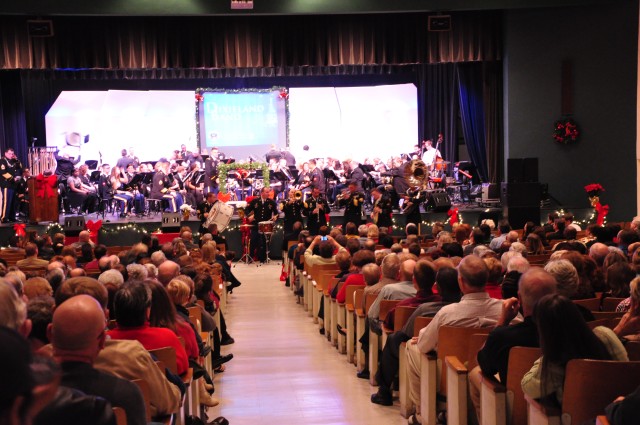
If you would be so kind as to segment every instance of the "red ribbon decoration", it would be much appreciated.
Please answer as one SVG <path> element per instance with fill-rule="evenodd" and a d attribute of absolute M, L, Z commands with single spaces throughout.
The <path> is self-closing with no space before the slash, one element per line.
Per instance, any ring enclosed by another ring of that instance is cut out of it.
<path fill-rule="evenodd" d="M 99 220 L 95 221 L 89 220 L 86 224 L 86 228 L 88 229 L 91 234 L 95 234 L 97 235 L 100 230 L 102 226 L 102 220 Z"/>
<path fill-rule="evenodd" d="M 458 208 L 452 207 L 447 213 L 447 214 L 450 218 L 449 223 L 452 225 L 458 222 Z"/>
<path fill-rule="evenodd" d="M 57 187 L 57 176 L 53 174 L 49 176 L 45 177 L 43 174 L 39 174 L 36 178 L 36 197 L 45 198 L 49 198 L 55 196 Z"/>
<path fill-rule="evenodd" d="M 202 102 L 204 98 L 202 94 L 197 93 L 195 96 L 196 101 L 201 102 Z"/>
<path fill-rule="evenodd" d="M 27 236 L 26 235 L 26 230 L 25 232 L 26 226 L 26 224 L 22 223 L 18 223 L 13 226 L 16 236 L 21 237 Z"/>
<path fill-rule="evenodd" d="M 602 205 L 599 201 L 595 206 L 596 211 L 597 215 L 596 221 L 597 225 L 602 226 L 607 215 L 609 211 L 609 206 L 607 205 Z"/>

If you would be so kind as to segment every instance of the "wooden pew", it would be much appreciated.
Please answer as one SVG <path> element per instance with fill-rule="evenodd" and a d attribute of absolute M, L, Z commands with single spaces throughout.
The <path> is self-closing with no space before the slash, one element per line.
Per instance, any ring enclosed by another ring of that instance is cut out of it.
<path fill-rule="evenodd" d="M 494 377 L 483 374 L 480 397 L 481 407 L 481 413 L 480 424 L 487 424 L 504 425 L 511 424 L 527 424 L 527 406 L 521 386 L 521 381 L 525 373 L 529 371 L 535 362 L 541 355 L 540 348 L 520 347 L 514 347 L 510 349 L 507 373 L 507 386 L 496 381 Z"/>
<path fill-rule="evenodd" d="M 189 368 L 187 372 L 180 376 L 187 389 L 185 396 L 181 404 L 181 411 L 178 415 L 177 419 L 180 421 L 176 423 L 185 423 L 185 418 L 190 415 L 198 416 L 199 408 L 200 408 L 198 398 L 197 387 L 193 381 L 193 369 Z M 147 350 L 152 354 L 173 373 L 177 375 L 177 366 L 176 353 L 174 347 L 165 347 L 157 349 Z"/>
<path fill-rule="evenodd" d="M 313 292 L 314 299 L 313 302 L 313 319 L 314 323 L 319 323 L 318 318 L 320 303 L 323 297 L 325 288 L 328 287 L 331 281 L 338 272 L 335 270 L 320 270 L 316 278 L 314 279 L 315 285 Z"/>
<path fill-rule="evenodd" d="M 579 425 L 603 412 L 606 406 L 619 396 L 633 392 L 637 387 L 640 380 L 640 362 L 625 362 L 581 359 L 575 359 L 568 362 L 566 369 L 562 407 L 558 408 L 550 408 L 525 395 L 528 405 L 528 411 L 529 425 L 551 424 L 560 422 L 564 425 Z"/>
<path fill-rule="evenodd" d="M 360 338 L 364 333 L 365 326 L 365 322 L 367 319 L 367 314 L 369 309 L 377 297 L 377 294 L 367 294 L 365 298 L 365 304 L 364 309 L 359 308 L 358 304 L 355 305 L 357 318 L 356 329 L 356 337 L 357 345 L 356 349 L 357 369 L 360 373 L 366 366 L 366 361 L 360 340 Z"/>
<path fill-rule="evenodd" d="M 127 420 L 126 413 L 124 409 L 120 407 L 113 407 L 112 410 L 116 421 L 116 425 L 127 425 Z"/>
<path fill-rule="evenodd" d="M 468 347 L 466 358 L 462 359 L 457 356 L 446 356 L 445 361 L 446 371 L 442 371 L 446 378 L 447 394 L 447 416 L 448 424 L 453 425 L 467 425 L 468 399 L 468 372 L 477 366 L 477 354 L 484 344 L 488 335 L 487 333 L 473 333 L 468 340 Z"/>
<path fill-rule="evenodd" d="M 351 289 L 353 285 L 346 287 L 345 296 L 345 303 L 339 303 L 335 302 L 334 311 L 336 312 L 335 319 L 335 324 L 340 326 L 344 329 L 347 325 L 346 326 L 347 316 L 347 304 L 349 299 L 353 300 L 353 295 L 356 289 Z M 336 330 L 335 334 L 337 338 L 337 348 L 340 354 L 346 354 L 346 336 L 339 333 Z M 354 329 L 349 329 L 348 331 L 353 333 Z M 355 288 L 364 288 L 361 286 L 355 286 Z"/>
<path fill-rule="evenodd" d="M 640 341 L 630 341 L 625 344 L 625 348 L 627 351 L 628 357 L 630 361 L 640 361 Z"/>
<path fill-rule="evenodd" d="M 583 299 L 579 300 L 573 300 L 574 304 L 582 306 L 588 309 L 589 311 L 596 312 L 600 310 L 600 302 L 601 302 L 600 298 L 596 297 L 596 298 Z"/>
<path fill-rule="evenodd" d="M 399 367 L 398 371 L 399 381 L 399 390 L 400 412 L 403 417 L 407 418 L 415 411 L 415 407 L 412 402 L 409 396 L 409 392 L 410 392 L 408 380 L 406 373 L 407 364 L 406 355 L 406 343 L 401 343 L 399 350 Z M 417 317 L 414 323 L 414 332 L 413 337 L 417 337 L 420 330 L 428 325 L 433 318 L 431 317 Z"/>
<path fill-rule="evenodd" d="M 615 312 L 617 307 L 619 303 L 623 301 L 625 298 L 610 297 L 606 297 L 602 302 L 602 311 L 605 312 Z"/>
<path fill-rule="evenodd" d="M 329 280 L 327 287 L 323 288 L 324 306 L 324 321 L 323 325 L 325 330 L 325 337 L 330 341 L 332 341 L 332 338 L 336 332 L 335 328 L 335 324 L 333 321 L 333 302 L 330 295 L 334 288 L 338 283 L 339 279 L 334 277 Z"/>
<path fill-rule="evenodd" d="M 431 424 L 435 422 L 437 409 L 436 398 L 437 392 L 445 397 L 447 393 L 446 374 L 444 370 L 445 360 L 446 356 L 456 356 L 460 359 L 466 359 L 469 349 L 469 343 L 471 335 L 491 332 L 491 328 L 470 328 L 462 327 L 440 326 L 438 333 L 438 347 L 437 354 L 430 353 L 421 355 L 420 375 L 421 413 L 424 420 Z M 441 373 L 438 372 L 438 364 L 442 365 L 441 368 Z"/>
<path fill-rule="evenodd" d="M 371 329 L 369 331 L 369 361 L 370 381 L 370 385 L 377 386 L 376 378 L 375 377 L 378 368 L 379 350 L 384 346 L 383 339 Z M 388 313 L 399 303 L 399 300 L 381 300 L 380 305 L 378 320 L 383 321 Z M 386 335 L 383 331 L 383 335 L 386 343 Z"/>
<path fill-rule="evenodd" d="M 611 312 L 606 312 L 592 311 L 595 320 L 604 319 L 621 319 L 624 314 L 625 313 Z"/>
<path fill-rule="evenodd" d="M 346 345 L 347 363 L 354 363 L 355 343 L 356 329 L 355 322 L 356 292 L 361 291 L 363 294 L 364 290 L 362 287 L 354 286 L 349 286 L 346 290 L 346 300 L 345 304 L 346 312 L 346 329 L 347 327 Z M 359 297 L 361 303 L 362 296 Z"/>

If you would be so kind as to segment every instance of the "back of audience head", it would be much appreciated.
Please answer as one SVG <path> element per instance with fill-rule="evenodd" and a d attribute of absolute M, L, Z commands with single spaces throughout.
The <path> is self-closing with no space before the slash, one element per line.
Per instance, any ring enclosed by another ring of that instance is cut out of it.
<path fill-rule="evenodd" d="M 459 278 L 469 289 L 479 291 L 483 290 L 486 285 L 488 277 L 488 270 L 483 260 L 473 255 L 470 255 L 463 258 L 458 266 L 458 270 Z"/>
<path fill-rule="evenodd" d="M 48 335 L 57 356 L 64 356 L 72 354 L 80 354 L 93 360 L 104 345 L 105 335 L 104 331 L 106 323 L 104 311 L 96 299 L 88 295 L 81 294 L 71 298 L 61 305 L 57 306 L 54 312 Z"/>
<path fill-rule="evenodd" d="M 420 245 L 416 242 L 412 242 L 414 243 L 409 244 L 408 248 L 408 252 L 418 257 L 419 257 L 421 253 L 421 249 Z"/>
<path fill-rule="evenodd" d="M 401 263 L 399 258 L 396 254 L 392 253 L 384 257 L 381 267 L 381 271 L 382 277 L 396 280 L 399 274 Z"/>
<path fill-rule="evenodd" d="M 166 286 L 172 279 L 180 274 L 180 266 L 176 263 L 172 261 L 166 261 L 158 266 L 158 279 L 162 284 Z"/>
<path fill-rule="evenodd" d="M 373 224 L 372 224 L 368 226 L 367 227 L 367 235 L 366 233 L 367 238 L 371 239 L 378 240 L 379 236 L 379 229 L 377 225 Z"/>
<path fill-rule="evenodd" d="M 460 300 L 461 296 L 460 288 L 458 282 L 458 273 L 455 268 L 443 267 L 438 270 L 436 277 L 436 281 L 439 295 L 440 295 L 443 301 L 452 302 L 457 302 Z"/>
<path fill-rule="evenodd" d="M 347 240 L 346 245 L 345 247 L 347 251 L 349 251 L 352 256 L 357 252 L 359 251 L 361 247 L 360 243 L 357 239 L 353 238 L 351 238 Z"/>
<path fill-rule="evenodd" d="M 397 254 L 401 253 L 403 250 L 402 245 L 398 243 L 394 243 L 390 248 L 391 252 Z"/>
<path fill-rule="evenodd" d="M 22 278 L 24 275 L 23 273 L 19 273 L 15 271 L 11 271 L 6 273 L 3 279 L 6 283 L 11 284 L 14 288 L 18 296 L 22 297 L 24 294 L 24 286 Z"/>
<path fill-rule="evenodd" d="M 557 283 L 557 293 L 566 297 L 569 298 L 575 297 L 578 290 L 579 280 L 578 272 L 571 262 L 565 259 L 551 260 L 545 265 L 544 270 L 550 273 L 555 279 Z"/>
<path fill-rule="evenodd" d="M 502 267 L 501 263 L 498 259 L 491 257 L 487 257 L 482 259 L 483 260 L 488 270 L 488 283 L 498 283 L 502 274 Z"/>
<path fill-rule="evenodd" d="M 53 296 L 53 290 L 49 282 L 45 278 L 39 277 L 34 277 L 26 280 L 24 287 L 24 293 L 28 299 L 31 299 L 40 296 Z"/>
<path fill-rule="evenodd" d="M 13 285 L 7 283 L 4 279 L 0 279 L 0 326 L 4 326 L 16 331 L 26 338 L 29 334 L 31 329 L 31 322 L 27 318 L 27 309 L 26 304 L 16 291 Z"/>
<path fill-rule="evenodd" d="M 114 312 L 116 321 L 119 327 L 139 327 L 144 325 L 147 319 L 147 311 L 151 306 L 151 291 L 147 284 L 136 281 L 132 281 L 124 284 L 116 293 L 114 299 Z"/>
<path fill-rule="evenodd" d="M 321 257 L 325 259 L 329 259 L 333 257 L 333 244 L 328 241 L 321 241 L 318 246 L 318 252 Z"/>
<path fill-rule="evenodd" d="M 149 316 L 149 322 L 150 326 L 168 328 L 175 332 L 176 330 L 176 311 L 175 304 L 172 300 L 167 290 L 161 283 L 150 281 L 145 283 L 149 288 L 151 292 L 151 302 Z"/>
<path fill-rule="evenodd" d="M 625 298 L 629 296 L 630 290 L 630 282 L 636 277 L 636 273 L 629 263 L 617 262 L 607 268 L 605 271 L 606 286 L 610 289 L 612 297 L 616 297 Z"/>
<path fill-rule="evenodd" d="M 365 265 L 371 263 L 375 263 L 375 256 L 373 252 L 366 250 L 360 250 L 352 255 L 352 265 L 360 269 Z"/>
<path fill-rule="evenodd" d="M 29 300 L 27 307 L 27 318 L 31 321 L 32 325 L 31 331 L 29 335 L 29 340 L 34 351 L 49 343 L 47 332 L 47 326 L 51 323 L 55 304 L 54 299 L 50 296 L 39 296 Z"/>
<path fill-rule="evenodd" d="M 405 259 L 403 260 L 400 256 L 401 263 L 399 271 L 398 279 L 401 281 L 407 281 L 411 282 L 413 280 L 414 270 L 416 264 L 416 260 L 412 259 Z"/>
<path fill-rule="evenodd" d="M 417 290 L 423 293 L 432 294 L 432 288 L 436 281 L 437 270 L 435 266 L 432 262 L 425 260 L 420 260 L 414 265 L 413 272 L 413 279 L 417 287 Z"/>
<path fill-rule="evenodd" d="M 167 290 L 171 298 L 176 305 L 183 305 L 187 304 L 190 300 L 194 292 L 195 286 L 194 281 L 189 277 L 184 275 L 180 275 L 173 279 L 167 286 Z"/>
<path fill-rule="evenodd" d="M 412 235 L 418 235 L 419 231 L 418 227 L 414 223 L 410 223 L 405 226 L 405 232 L 407 236 Z"/>
<path fill-rule="evenodd" d="M 518 285 L 518 292 L 524 315 L 529 317 L 533 312 L 534 306 L 543 296 L 556 293 L 557 287 L 557 282 L 553 276 L 542 268 L 536 267 L 528 270 L 520 277 Z"/>
<path fill-rule="evenodd" d="M 379 282 L 381 275 L 380 267 L 374 263 L 370 263 L 363 266 L 362 271 L 363 276 L 366 286 L 372 286 Z"/>
<path fill-rule="evenodd" d="M 516 255 L 511 258 L 507 263 L 506 272 L 508 273 L 514 271 L 521 273 L 525 273 L 530 268 L 530 264 L 528 260 L 520 255 Z"/>

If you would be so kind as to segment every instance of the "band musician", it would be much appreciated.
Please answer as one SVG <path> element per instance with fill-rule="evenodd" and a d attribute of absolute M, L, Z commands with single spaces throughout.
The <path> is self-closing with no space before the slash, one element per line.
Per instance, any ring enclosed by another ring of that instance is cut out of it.
<path fill-rule="evenodd" d="M 302 199 L 302 192 L 291 188 L 289 191 L 288 197 L 285 201 L 281 201 L 280 208 L 284 215 L 284 225 L 283 223 L 284 234 L 291 233 L 293 228 L 293 224 L 297 221 L 302 222 L 303 207 L 304 207 Z"/>
<path fill-rule="evenodd" d="M 170 189 L 171 185 L 171 182 L 168 176 L 169 163 L 166 159 L 162 158 L 155 164 L 156 172 L 153 177 L 151 192 L 151 198 L 164 200 L 168 201 L 170 212 L 177 212 L 182 203 L 182 196 L 177 192 Z"/>
<path fill-rule="evenodd" d="M 404 200 L 402 211 L 406 216 L 406 223 L 413 223 L 419 226 L 422 220 L 420 209 L 420 205 L 426 201 L 427 197 L 427 192 L 418 187 L 413 187 L 408 190 L 403 198 Z"/>
<path fill-rule="evenodd" d="M 304 203 L 304 214 L 307 218 L 307 228 L 309 231 L 310 235 L 314 236 L 318 234 L 318 229 L 323 226 L 327 225 L 326 215 L 330 210 L 329 206 L 325 198 L 321 196 L 321 191 L 317 186 L 312 189 L 311 195 Z"/>
<path fill-rule="evenodd" d="M 213 209 L 214 205 L 218 202 L 217 193 L 209 192 L 206 197 L 205 201 L 198 205 L 197 210 L 198 216 L 201 222 L 199 232 L 202 234 L 208 233 L 209 229 L 204 226 L 208 219 L 210 211 Z"/>
<path fill-rule="evenodd" d="M 345 207 L 344 214 L 343 228 L 346 228 L 347 223 L 352 222 L 358 226 L 362 223 L 362 217 L 364 200 L 364 196 L 362 192 L 358 191 L 358 183 L 355 181 L 350 181 L 347 190 L 342 192 L 337 198 L 338 206 L 341 207 Z"/>
<path fill-rule="evenodd" d="M 17 158 L 13 149 L 9 147 L 5 150 L 4 155 L 0 160 L 0 187 L 2 191 L 2 196 L 0 200 L 0 217 L 3 223 L 12 222 L 16 222 L 16 203 L 15 196 L 16 182 L 22 178 L 22 164 Z"/>
<path fill-rule="evenodd" d="M 371 194 L 374 200 L 373 205 L 373 209 L 371 215 L 371 221 L 379 227 L 386 227 L 391 228 L 393 224 L 392 219 L 392 203 L 388 196 L 387 196 L 383 186 L 379 186 L 372 189 Z"/>
<path fill-rule="evenodd" d="M 277 206 L 274 200 L 269 198 L 270 188 L 263 187 L 260 192 L 260 196 L 252 200 L 247 206 L 245 212 L 247 216 L 248 223 L 252 225 L 251 230 L 251 245 L 252 249 L 257 255 L 258 260 L 261 262 L 266 262 L 266 239 L 259 232 L 258 226 L 260 222 L 270 221 L 275 222 L 278 216 L 278 211 Z"/>

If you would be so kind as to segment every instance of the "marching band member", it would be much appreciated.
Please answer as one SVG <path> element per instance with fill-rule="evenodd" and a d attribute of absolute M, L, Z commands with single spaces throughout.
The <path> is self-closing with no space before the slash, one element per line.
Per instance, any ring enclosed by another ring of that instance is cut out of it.
<path fill-rule="evenodd" d="M 22 172 L 22 164 L 17 158 L 13 149 L 9 147 L 5 151 L 4 155 L 0 160 L 0 187 L 2 190 L 2 196 L 0 202 L 0 218 L 3 223 L 12 222 L 16 221 L 15 216 L 15 198 L 14 194 L 16 186 L 16 181 L 21 178 Z"/>
<path fill-rule="evenodd" d="M 326 194 L 326 185 L 324 175 L 322 170 L 314 159 L 309 160 L 310 170 L 310 179 L 311 187 L 319 189 L 321 194 Z"/>
<path fill-rule="evenodd" d="M 307 228 L 309 231 L 310 235 L 314 236 L 318 234 L 318 229 L 323 226 L 327 225 L 326 215 L 330 210 L 329 206 L 325 198 L 321 196 L 320 188 L 314 187 L 312 190 L 311 195 L 304 203 L 304 214 L 307 218 Z"/>
<path fill-rule="evenodd" d="M 383 186 L 379 186 L 372 189 L 371 194 L 374 200 L 371 216 L 372 222 L 379 227 L 386 227 L 391 228 L 393 224 L 392 219 L 392 203 L 386 194 Z"/>
<path fill-rule="evenodd" d="M 103 164 L 101 168 L 101 173 L 99 178 L 98 185 L 97 193 L 100 201 L 100 205 L 99 210 L 102 211 L 105 206 L 105 201 L 110 201 L 112 198 L 112 186 L 110 182 L 110 175 L 111 169 L 109 164 Z"/>
<path fill-rule="evenodd" d="M 296 221 L 302 222 L 303 205 L 302 198 L 302 192 L 298 191 L 294 189 L 290 189 L 289 192 L 288 199 L 281 202 L 280 207 L 284 214 L 284 225 L 283 223 L 284 233 L 289 233 L 292 231 L 293 225 Z"/>
<path fill-rule="evenodd" d="M 259 232 L 258 225 L 260 222 L 271 221 L 275 221 L 278 216 L 278 212 L 276 202 L 269 198 L 269 188 L 263 187 L 260 192 L 260 196 L 252 200 L 248 205 L 245 212 L 246 212 L 249 223 L 253 225 L 251 229 L 251 245 L 257 252 L 257 257 L 260 262 L 265 262 L 266 258 L 266 248 L 265 239 Z"/>
<path fill-rule="evenodd" d="M 343 228 L 346 228 L 347 222 L 352 222 L 358 226 L 362 223 L 362 210 L 364 202 L 364 196 L 362 192 L 358 191 L 358 186 L 356 181 L 350 181 L 348 185 L 348 189 L 343 192 L 337 199 L 339 207 L 345 207 L 344 213 Z"/>
<path fill-rule="evenodd" d="M 183 201 L 180 194 L 170 189 L 171 185 L 170 181 L 167 175 L 169 166 L 169 162 L 165 158 L 161 158 L 156 164 L 156 172 L 153 178 L 151 193 L 151 198 L 156 199 L 163 199 L 167 201 L 171 212 L 177 212 Z"/>
<path fill-rule="evenodd" d="M 404 198 L 405 202 L 404 202 L 402 211 L 406 216 L 406 223 L 413 223 L 419 226 L 422 220 L 420 210 L 420 205 L 426 201 L 427 197 L 427 193 L 419 187 L 415 187 L 408 190 Z"/>
<path fill-rule="evenodd" d="M 200 166 L 199 162 L 195 162 L 190 165 L 189 170 L 188 179 L 185 183 L 186 187 L 187 195 L 190 200 L 190 205 L 195 206 L 200 205 L 203 201 L 204 173 L 200 171 Z"/>
<path fill-rule="evenodd" d="M 206 200 L 198 205 L 197 212 L 201 223 L 199 231 L 202 234 L 208 233 L 210 231 L 204 226 L 209 217 L 209 213 L 217 202 L 218 202 L 217 193 L 209 192 L 206 197 Z"/>

